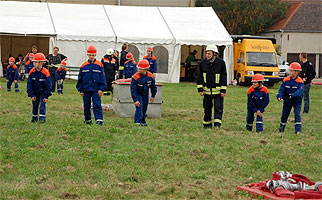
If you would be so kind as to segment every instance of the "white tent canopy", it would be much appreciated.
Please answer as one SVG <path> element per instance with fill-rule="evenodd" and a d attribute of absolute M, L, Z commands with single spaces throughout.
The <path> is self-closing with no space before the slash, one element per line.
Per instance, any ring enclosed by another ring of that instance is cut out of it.
<path fill-rule="evenodd" d="M 166 7 L 140 7 L 96 5 L 70 4 L 35 2 L 20 2 L 0 1 L 0 34 L 22 34 L 26 35 L 31 34 L 52 36 L 49 43 L 50 51 L 54 45 L 59 46 L 61 52 L 68 57 L 68 66 L 80 66 L 86 59 L 86 48 L 90 45 L 95 45 L 98 50 L 97 58 L 100 59 L 108 48 L 119 49 L 123 43 L 128 43 L 134 45 L 138 49 L 140 60 L 145 55 L 147 46 L 156 47 L 160 49 L 160 46 L 166 49 L 164 52 L 168 52 L 168 68 L 164 68 L 163 72 L 156 75 L 157 81 L 178 83 L 180 76 L 181 50 L 181 45 L 207 45 L 212 44 L 229 46 L 225 50 L 224 60 L 226 61 L 228 72 L 228 80 L 230 83 L 232 68 L 232 39 L 211 7 L 186 8 Z"/>
<path fill-rule="evenodd" d="M 99 5 L 70 4 L 48 3 L 52 16 L 53 22 L 55 26 L 58 41 L 59 40 L 73 40 L 92 41 L 115 42 L 115 35 L 111 26 L 109 22 L 103 6 Z"/>
<path fill-rule="evenodd" d="M 50 17 L 50 13 L 48 9 L 47 4 L 43 3 L 22 2 L 0 1 L 0 33 L 18 34 L 29 35 L 54 35 L 56 34 L 53 27 L 53 24 Z"/>
<path fill-rule="evenodd" d="M 159 12 L 157 7 L 148 7 L 126 6 L 108 6 L 104 6 L 117 36 L 117 41 L 122 43 L 127 42 L 127 43 L 142 44 L 169 44 L 174 43 L 174 39 L 171 33 L 162 17 Z"/>
<path fill-rule="evenodd" d="M 179 7 L 159 7 L 160 11 L 173 34 L 176 40 L 176 43 L 182 45 L 207 45 L 211 44 L 222 45 L 232 45 L 232 40 L 229 34 L 211 7 L 195 7 L 191 8 Z"/>

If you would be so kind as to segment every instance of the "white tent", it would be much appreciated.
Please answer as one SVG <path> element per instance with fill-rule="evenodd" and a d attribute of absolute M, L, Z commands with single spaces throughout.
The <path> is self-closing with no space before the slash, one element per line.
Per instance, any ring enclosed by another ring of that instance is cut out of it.
<path fill-rule="evenodd" d="M 211 7 L 195 7 L 191 8 L 179 7 L 160 7 L 159 9 L 175 38 L 176 44 L 181 45 L 205 45 L 214 44 L 219 46 L 224 45 L 226 46 L 224 54 L 224 60 L 226 61 L 227 71 L 228 78 L 227 76 L 228 83 L 230 83 L 233 77 L 233 68 L 232 64 L 233 59 L 232 48 L 232 39 L 227 31 L 216 14 Z M 178 53 L 179 56 L 182 53 Z"/>
<path fill-rule="evenodd" d="M 42 34 L 52 36 L 49 43 L 49 51 L 55 45 L 59 46 L 61 52 L 68 56 L 68 65 L 73 66 L 80 66 L 86 59 L 86 48 L 90 45 L 95 45 L 98 50 L 98 60 L 102 57 L 107 48 L 119 49 L 123 43 L 130 43 L 132 50 L 138 52 L 137 58 L 142 59 L 146 52 L 147 46 L 152 46 L 155 54 L 160 65 L 158 66 L 157 81 L 179 83 L 181 56 L 181 45 L 207 45 L 211 44 L 220 45 L 226 45 L 224 59 L 226 62 L 229 75 L 228 80 L 230 83 L 232 71 L 232 39 L 222 24 L 212 8 L 187 8 L 165 7 L 142 7 L 72 4 L 25 2 L 20 2 L 0 1 L 0 34 L 29 34 L 40 35 Z"/>

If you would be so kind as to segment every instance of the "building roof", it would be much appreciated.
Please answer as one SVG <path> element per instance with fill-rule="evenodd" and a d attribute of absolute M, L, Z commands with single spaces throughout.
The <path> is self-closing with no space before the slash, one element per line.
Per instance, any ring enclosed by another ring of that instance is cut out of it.
<path fill-rule="evenodd" d="M 300 32 L 322 32 L 322 1 L 307 1 L 301 0 L 303 1 L 287 1 L 290 5 L 287 10 L 286 17 L 267 29 L 265 29 L 265 32 L 279 31 L 280 30 Z"/>

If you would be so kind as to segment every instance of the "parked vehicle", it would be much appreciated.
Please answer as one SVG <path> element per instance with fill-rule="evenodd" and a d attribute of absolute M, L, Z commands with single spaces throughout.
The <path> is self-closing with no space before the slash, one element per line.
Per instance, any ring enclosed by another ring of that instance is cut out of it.
<path fill-rule="evenodd" d="M 284 61 L 282 57 L 278 55 L 277 57 L 278 59 L 278 63 L 280 71 L 280 77 L 285 77 L 289 76 L 289 63 L 285 61 Z"/>
<path fill-rule="evenodd" d="M 240 86 L 246 83 L 251 83 L 252 78 L 256 73 L 260 73 L 265 77 L 266 83 L 270 86 L 272 86 L 280 80 L 279 73 L 276 50 L 276 42 L 275 38 L 260 37 L 254 36 L 248 36 L 232 35 L 233 40 L 234 54 L 234 77 L 237 81 Z"/>

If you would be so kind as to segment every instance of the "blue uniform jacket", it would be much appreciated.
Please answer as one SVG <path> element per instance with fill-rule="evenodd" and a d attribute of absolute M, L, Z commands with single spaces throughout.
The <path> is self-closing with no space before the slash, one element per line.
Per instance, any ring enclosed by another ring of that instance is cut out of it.
<path fill-rule="evenodd" d="M 280 87 L 277 97 L 278 98 L 284 99 L 284 103 L 286 103 L 292 105 L 297 104 L 301 104 L 302 102 L 302 96 L 304 89 L 304 83 L 302 79 L 298 76 L 294 79 L 291 78 L 291 76 L 285 77 Z M 292 98 L 289 97 L 292 96 Z"/>
<path fill-rule="evenodd" d="M 50 73 L 49 72 L 46 68 L 42 67 L 39 72 L 36 68 L 32 68 L 30 72 L 29 71 L 29 76 L 27 82 L 27 89 L 28 97 L 34 97 L 40 95 L 44 95 L 47 100 L 50 95 L 51 97 L 51 90 L 52 90 Z"/>
<path fill-rule="evenodd" d="M 157 63 L 156 58 L 155 56 L 149 57 L 147 55 L 142 58 L 145 59 L 149 61 L 150 67 L 148 71 L 153 72 L 151 73 L 156 73 L 157 71 Z"/>
<path fill-rule="evenodd" d="M 25 73 L 28 73 L 29 75 L 30 70 L 34 67 L 33 62 L 32 63 L 29 59 L 25 64 Z"/>
<path fill-rule="evenodd" d="M 90 60 L 89 60 L 83 63 L 80 69 L 78 77 L 78 81 L 76 87 L 79 92 L 96 92 L 99 90 L 104 91 L 107 87 L 103 66 L 101 62 L 95 59 L 92 63 Z"/>
<path fill-rule="evenodd" d="M 263 86 L 260 88 L 256 88 L 256 89 L 252 86 L 251 86 L 248 91 L 248 98 L 247 105 L 247 109 L 253 112 L 257 112 L 259 109 L 262 114 L 265 110 L 265 109 L 269 103 L 269 94 L 268 89 L 264 86 Z"/>
<path fill-rule="evenodd" d="M 18 68 L 15 64 L 12 66 L 8 65 L 7 67 L 6 74 L 6 79 L 10 81 L 17 80 L 18 80 L 19 77 Z"/>
<path fill-rule="evenodd" d="M 136 67 L 136 63 L 133 59 L 132 61 L 126 61 L 124 66 L 124 70 L 123 74 L 126 76 L 133 76 L 137 71 Z"/>
<path fill-rule="evenodd" d="M 60 80 L 60 79 L 64 80 L 66 75 L 67 70 L 65 67 L 64 69 L 60 67 L 56 70 L 55 75 L 55 80 Z"/>
<path fill-rule="evenodd" d="M 134 74 L 131 81 L 131 95 L 134 102 L 138 101 L 138 95 L 145 96 L 149 95 L 149 89 L 151 89 L 151 96 L 154 98 L 157 92 L 157 88 L 155 82 L 155 80 L 152 73 L 148 72 L 147 71 L 146 75 L 143 75 L 137 72 L 137 73 Z"/>

